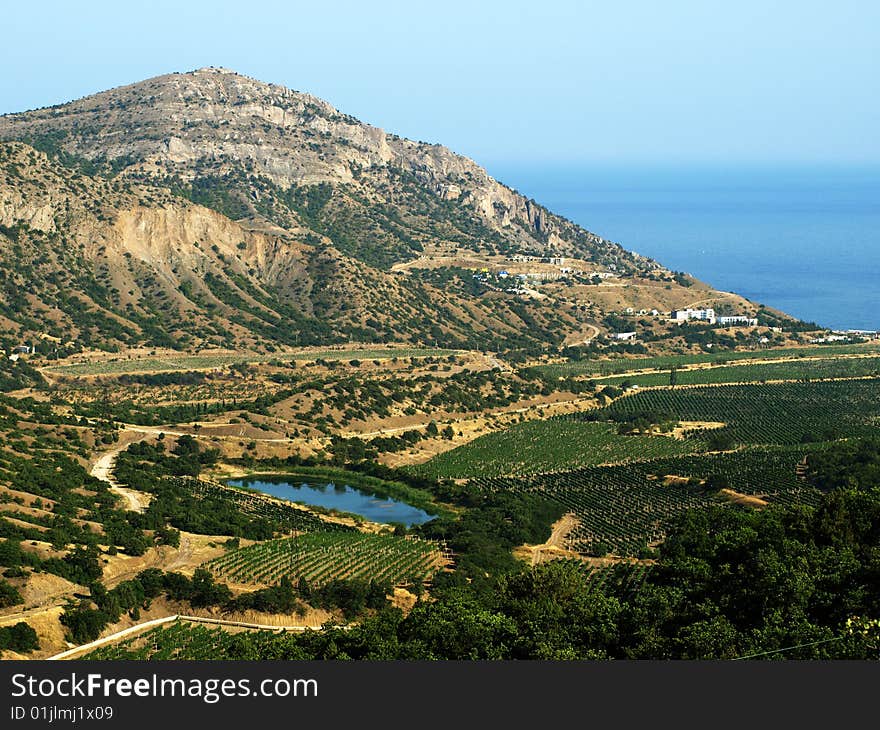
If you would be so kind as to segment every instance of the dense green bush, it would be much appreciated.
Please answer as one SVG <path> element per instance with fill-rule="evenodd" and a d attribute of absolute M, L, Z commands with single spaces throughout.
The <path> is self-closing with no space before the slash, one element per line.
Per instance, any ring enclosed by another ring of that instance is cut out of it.
<path fill-rule="evenodd" d="M 9 650 L 20 653 L 29 653 L 39 648 L 39 641 L 35 630 L 25 622 L 19 622 L 11 626 L 6 626 L 0 627 L 0 650 Z"/>

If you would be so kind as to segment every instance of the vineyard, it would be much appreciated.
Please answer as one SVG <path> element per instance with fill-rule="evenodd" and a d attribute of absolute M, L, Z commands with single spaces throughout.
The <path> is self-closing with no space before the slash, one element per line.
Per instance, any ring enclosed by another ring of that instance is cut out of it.
<path fill-rule="evenodd" d="M 651 569 L 652 565 L 648 563 L 630 562 L 622 562 L 601 566 L 594 566 L 584 561 L 566 558 L 558 561 L 564 564 L 571 566 L 585 577 L 588 591 L 600 591 L 605 593 L 627 597 L 634 595 L 645 581 Z"/>
<path fill-rule="evenodd" d="M 524 422 L 502 431 L 484 435 L 467 444 L 438 455 L 427 462 L 412 468 L 418 473 L 437 478 L 453 478 L 515 476 L 575 469 L 588 466 L 626 461 L 634 458 L 645 459 L 693 453 L 697 448 L 695 442 L 678 440 L 670 436 L 620 436 L 614 424 L 584 421 L 576 418 L 561 417 Z"/>
<path fill-rule="evenodd" d="M 487 490 L 502 490 L 535 494 L 558 503 L 578 517 L 578 524 L 569 535 L 570 544 L 579 552 L 602 555 L 609 553 L 625 556 L 638 556 L 649 546 L 662 540 L 672 521 L 685 510 L 719 503 L 718 487 L 707 488 L 704 482 L 710 478 L 744 495 L 760 495 L 769 502 L 781 504 L 816 503 L 820 493 L 797 477 L 797 467 L 806 452 L 803 448 L 781 448 L 653 460 L 617 466 L 594 467 L 553 474 L 543 474 L 511 479 L 477 479 L 473 484 Z"/>
<path fill-rule="evenodd" d="M 877 436 L 880 413 L 880 380 L 868 378 L 846 380 L 652 389 L 626 395 L 601 410 L 521 423 L 502 431 L 487 434 L 411 468 L 414 472 L 436 478 L 498 477 L 548 473 L 600 465 L 707 452 L 707 431 L 691 430 L 683 440 L 664 435 L 619 435 L 615 425 L 607 420 L 621 420 L 643 413 L 664 414 L 677 421 L 726 423 L 724 427 L 711 432 L 736 444 L 771 444 L 788 445 L 835 440 L 840 438 Z M 753 366 L 733 366 L 736 370 Z"/>
<path fill-rule="evenodd" d="M 768 363 L 751 363 L 676 371 L 676 384 L 681 385 L 737 383 L 754 383 L 764 381 L 848 378 L 880 375 L 880 358 L 870 357 L 849 357 L 828 359 L 796 360 Z M 661 372 L 604 378 L 598 382 L 602 385 L 618 385 L 624 382 L 645 387 L 670 385 L 670 372 Z"/>
<path fill-rule="evenodd" d="M 338 533 L 343 532 L 354 532 L 355 528 L 347 525 L 322 519 L 310 511 L 292 506 L 281 501 L 252 492 L 222 485 L 202 479 L 187 477 L 169 477 L 177 486 L 182 487 L 199 499 L 211 498 L 230 502 L 238 511 L 251 516 L 264 518 L 275 524 L 282 525 L 289 529 L 304 532 Z"/>
<path fill-rule="evenodd" d="M 114 360 L 51 366 L 46 368 L 46 372 L 62 375 L 79 376 L 102 375 L 117 375 L 131 373 L 144 373 L 207 370 L 219 368 L 247 360 L 245 356 L 234 355 L 190 356 L 182 355 L 175 357 L 158 357 L 129 360 Z"/>
<path fill-rule="evenodd" d="M 147 373 L 210 370 L 241 363 L 308 361 L 342 361 L 405 358 L 445 357 L 460 354 L 464 351 L 435 348 L 386 348 L 308 350 L 262 355 L 248 354 L 182 355 L 137 359 L 113 360 L 52 366 L 45 368 L 47 372 L 63 375 L 75 376 L 118 375 L 130 373 Z"/>
<path fill-rule="evenodd" d="M 620 374 L 640 370 L 668 370 L 672 367 L 679 367 L 698 364 L 710 364 L 723 365 L 732 361 L 789 358 L 826 357 L 834 355 L 880 354 L 880 345 L 869 344 L 867 345 L 833 345 L 813 347 L 729 352 L 654 356 L 641 358 L 623 358 L 603 360 L 583 360 L 537 366 L 533 368 L 548 377 L 562 377 L 586 375 L 604 376 Z"/>
<path fill-rule="evenodd" d="M 579 524 L 569 536 L 574 549 L 587 554 L 637 556 L 662 540 L 674 519 L 683 511 L 719 503 L 721 488 L 781 505 L 816 503 L 819 493 L 798 477 L 798 465 L 807 453 L 842 438 L 876 437 L 880 431 L 880 402 L 877 379 L 865 378 L 850 380 L 654 389 L 625 395 L 603 409 L 520 424 L 502 432 L 491 434 L 438 456 L 417 468 L 423 473 L 440 478 L 468 478 L 474 487 L 536 494 L 557 503 L 577 516 Z M 645 413 L 667 415 L 676 421 L 725 423 L 721 429 L 688 431 L 681 440 L 668 436 L 618 435 L 614 421 L 625 421 Z M 728 443 L 713 452 L 715 443 Z"/>
<path fill-rule="evenodd" d="M 824 441 L 847 437 L 875 437 L 879 434 L 877 420 L 880 415 L 880 381 L 873 379 L 755 385 L 731 385 L 643 391 L 619 399 L 598 414 L 600 418 L 647 412 L 665 413 L 684 421 L 719 421 L 729 424 L 718 432 L 742 444 L 795 444 L 807 441 Z"/>
<path fill-rule="evenodd" d="M 403 359 L 434 357 L 446 357 L 463 354 L 467 351 L 436 348 L 401 348 L 379 347 L 377 348 L 349 349 L 337 349 L 300 351 L 273 356 L 272 359 L 284 361 L 289 360 L 316 361 L 320 359 L 330 361 L 340 361 L 386 359 L 394 358 Z"/>
<path fill-rule="evenodd" d="M 349 532 L 345 533 L 310 533 L 291 538 L 279 539 L 256 544 L 230 552 L 207 563 L 206 567 L 220 578 L 238 583 L 257 584 L 275 584 L 284 576 L 295 582 L 303 577 L 312 585 L 320 586 L 337 579 L 357 579 L 383 581 L 400 584 L 429 580 L 446 562 L 442 550 L 437 544 L 414 538 Z"/>
<path fill-rule="evenodd" d="M 221 658 L 256 659 L 274 655 L 271 648 L 281 642 L 293 642 L 293 637 L 273 631 L 250 631 L 243 633 L 231 633 L 220 628 L 211 628 L 201 625 L 194 625 L 183 622 L 175 622 L 171 626 L 155 628 L 141 635 L 130 638 L 115 644 L 99 648 L 83 656 L 84 660 L 170 660 L 174 659 L 211 660 Z"/>

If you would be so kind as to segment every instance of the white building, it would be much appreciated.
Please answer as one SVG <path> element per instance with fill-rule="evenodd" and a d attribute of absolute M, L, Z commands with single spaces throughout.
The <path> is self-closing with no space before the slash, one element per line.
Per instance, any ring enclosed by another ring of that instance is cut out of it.
<path fill-rule="evenodd" d="M 672 319 L 677 322 L 684 322 L 692 320 L 705 321 L 711 324 L 716 323 L 716 317 L 714 309 L 710 308 L 702 309 L 692 309 L 688 308 L 683 310 L 674 310 L 671 314 Z"/>
<path fill-rule="evenodd" d="M 717 324 L 725 326 L 758 326 L 758 322 L 757 318 L 752 318 L 745 316 L 720 316 L 715 319 Z"/>
<path fill-rule="evenodd" d="M 619 333 L 614 333 L 613 335 L 614 339 L 619 340 L 634 340 L 637 334 L 636 332 L 621 332 Z"/>

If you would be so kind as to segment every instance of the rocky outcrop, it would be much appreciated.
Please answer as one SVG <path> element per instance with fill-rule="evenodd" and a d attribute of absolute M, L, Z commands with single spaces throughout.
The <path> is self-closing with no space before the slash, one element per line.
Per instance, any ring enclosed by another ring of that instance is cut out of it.
<path fill-rule="evenodd" d="M 171 179 L 190 181 L 201 176 L 253 175 L 270 181 L 280 189 L 321 184 L 357 187 L 359 196 L 387 204 L 386 190 L 397 172 L 408 174 L 441 201 L 453 201 L 475 212 L 487 226 L 520 249 L 602 255 L 645 265 L 645 261 L 553 214 L 493 179 L 481 166 L 443 146 L 409 141 L 354 119 L 314 96 L 242 76 L 226 69 L 206 68 L 191 72 L 166 75 L 108 91 L 55 107 L 0 117 L 0 139 L 18 139 L 62 149 L 68 156 L 84 159 L 111 173 L 139 180 L 153 180 L 165 184 Z M 254 192 L 242 192 L 245 199 Z"/>

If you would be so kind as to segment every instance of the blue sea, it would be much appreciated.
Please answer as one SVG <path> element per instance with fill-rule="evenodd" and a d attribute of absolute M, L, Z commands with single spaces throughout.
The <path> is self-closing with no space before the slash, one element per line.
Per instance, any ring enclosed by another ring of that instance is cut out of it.
<path fill-rule="evenodd" d="M 836 329 L 880 329 L 880 167 L 740 167 L 728 169 L 701 167 L 669 167 L 547 166 L 502 164 L 488 166 L 495 178 L 587 229 L 676 270 L 689 273 L 719 289 L 736 292 L 751 300 L 772 306 L 805 320 Z"/>

